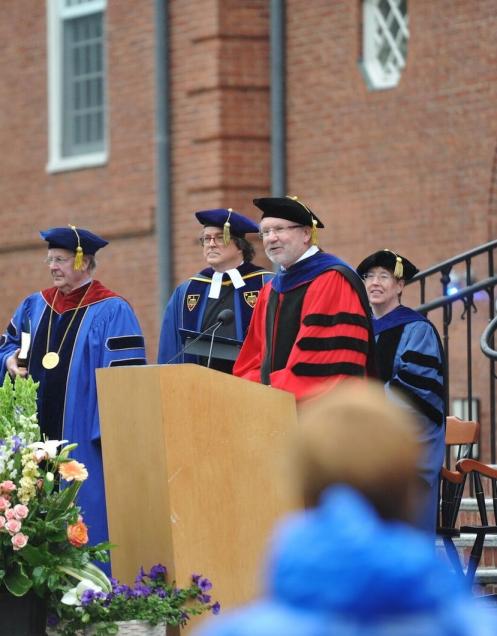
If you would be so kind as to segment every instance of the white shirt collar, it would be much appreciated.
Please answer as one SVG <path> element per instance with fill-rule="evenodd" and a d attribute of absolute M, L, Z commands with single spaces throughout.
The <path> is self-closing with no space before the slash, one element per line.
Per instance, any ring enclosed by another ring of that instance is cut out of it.
<path fill-rule="evenodd" d="M 210 287 L 208 297 L 213 299 L 217 299 L 220 297 L 220 293 L 222 284 L 223 274 L 227 274 L 232 282 L 235 289 L 238 289 L 246 285 L 246 284 L 237 268 L 232 268 L 223 272 L 215 271 L 212 277 L 212 281 Z"/>

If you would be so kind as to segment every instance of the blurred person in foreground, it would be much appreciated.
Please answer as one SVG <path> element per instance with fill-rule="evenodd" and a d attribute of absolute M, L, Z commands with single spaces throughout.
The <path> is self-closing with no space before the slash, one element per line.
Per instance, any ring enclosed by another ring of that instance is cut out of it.
<path fill-rule="evenodd" d="M 0 338 L 0 371 L 2 379 L 7 370 L 12 377 L 30 375 L 40 383 L 38 394 L 38 418 L 42 435 L 52 440 L 66 440 L 79 445 L 72 453 L 73 458 L 86 465 L 89 475 L 78 493 L 78 504 L 82 509 L 92 545 L 107 540 L 108 536 L 99 416 L 97 403 L 96 368 L 146 364 L 143 335 L 136 315 L 128 302 L 93 278 L 96 267 L 96 252 L 107 245 L 107 241 L 86 229 L 70 226 L 51 228 L 39 234 L 48 244 L 48 252 L 45 260 L 53 285 L 25 298 L 17 308 L 5 332 Z M 24 359 L 20 357 L 23 334 L 29 334 L 30 345 Z"/>
<path fill-rule="evenodd" d="M 195 363 L 205 365 L 208 359 L 182 352 L 184 346 L 179 329 L 201 332 L 215 323 L 220 312 L 230 308 L 234 313 L 234 320 L 215 331 L 218 336 L 243 341 L 261 289 L 275 274 L 252 263 L 255 253 L 253 245 L 244 237 L 258 232 L 258 226 L 250 219 L 228 208 L 199 211 L 194 214 L 203 228 L 199 239 L 207 267 L 178 286 L 169 300 L 164 315 L 160 335 L 158 363 Z M 210 368 L 232 373 L 233 361 L 213 358 Z"/>
<path fill-rule="evenodd" d="M 373 326 L 376 343 L 376 357 L 378 376 L 384 383 L 386 395 L 391 399 L 402 400 L 403 407 L 411 409 L 415 416 L 418 438 L 422 445 L 422 452 L 418 465 L 423 500 L 419 508 L 419 516 L 416 522 L 417 526 L 435 535 L 439 496 L 439 476 L 445 453 L 446 377 L 445 355 L 439 335 L 434 325 L 422 314 L 401 304 L 401 298 L 405 283 L 418 274 L 418 269 L 406 258 L 386 248 L 368 256 L 359 264 L 357 271 L 362 276 L 373 314 Z"/>
<path fill-rule="evenodd" d="M 250 324 L 248 333 L 233 370 L 234 375 L 292 392 L 298 400 L 322 392 L 348 377 L 374 375 L 374 342 L 368 302 L 361 280 L 350 266 L 334 255 L 326 253 L 318 247 L 317 229 L 325 227 L 313 211 L 295 197 L 254 198 L 254 203 L 262 212 L 260 231 L 266 255 L 278 268 L 275 278 L 262 290 Z"/>
<path fill-rule="evenodd" d="M 497 628 L 496 620 L 484 604 L 473 599 L 462 578 L 458 578 L 435 554 L 432 540 L 411 525 L 416 512 L 419 485 L 417 471 L 419 448 L 413 423 L 405 410 L 387 400 L 380 384 L 353 380 L 343 383 L 322 397 L 308 401 L 300 408 L 298 429 L 288 463 L 297 488 L 309 508 L 289 515 L 278 524 L 270 542 L 265 567 L 265 591 L 261 599 L 206 622 L 195 632 L 195 636 L 466 636 L 491 636 Z"/>

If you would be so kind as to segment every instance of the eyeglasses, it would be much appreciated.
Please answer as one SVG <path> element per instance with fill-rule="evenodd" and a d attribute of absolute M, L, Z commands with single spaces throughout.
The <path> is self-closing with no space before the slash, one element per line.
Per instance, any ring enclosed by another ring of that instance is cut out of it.
<path fill-rule="evenodd" d="M 277 238 L 282 235 L 287 231 L 292 229 L 301 228 L 305 226 L 299 225 L 291 225 L 289 226 L 268 228 L 260 231 L 259 234 L 260 238 L 264 239 L 269 237 L 272 232 Z"/>
<path fill-rule="evenodd" d="M 206 236 L 200 237 L 199 241 L 202 246 L 209 245 L 210 245 L 212 241 L 217 246 L 224 246 L 224 239 L 223 234 L 217 234 L 219 235 L 210 236 Z"/>
<path fill-rule="evenodd" d="M 52 264 L 59 265 L 63 264 L 75 257 L 50 256 L 49 256 L 44 259 L 44 263 L 50 265 Z"/>
<path fill-rule="evenodd" d="M 377 280 L 382 283 L 384 283 L 395 278 L 391 275 L 386 273 L 382 273 L 376 274 L 368 272 L 362 276 L 363 280 L 367 282 L 371 282 L 375 280 Z"/>

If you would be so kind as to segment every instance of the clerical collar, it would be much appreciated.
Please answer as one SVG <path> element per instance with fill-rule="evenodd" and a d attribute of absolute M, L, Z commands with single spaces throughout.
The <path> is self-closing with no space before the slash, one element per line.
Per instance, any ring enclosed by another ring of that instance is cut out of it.
<path fill-rule="evenodd" d="M 223 277 L 224 274 L 228 275 L 235 289 L 238 289 L 246 285 L 246 284 L 237 268 L 233 268 L 222 272 L 214 271 L 209 291 L 208 297 L 212 299 L 218 299 L 220 295 Z M 243 261 L 239 266 L 243 265 Z"/>
<path fill-rule="evenodd" d="M 293 265 L 312 256 L 318 252 L 320 251 L 318 247 L 314 245 L 313 245 L 292 264 Z M 287 268 L 280 266 L 282 271 L 286 271 Z"/>

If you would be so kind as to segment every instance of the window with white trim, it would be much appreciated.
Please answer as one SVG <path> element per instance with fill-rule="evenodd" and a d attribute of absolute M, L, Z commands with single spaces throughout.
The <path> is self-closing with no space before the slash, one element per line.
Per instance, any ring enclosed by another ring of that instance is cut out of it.
<path fill-rule="evenodd" d="M 52 172 L 100 165 L 107 161 L 107 129 L 105 41 L 105 18 L 106 0 L 47 0 L 48 44 L 49 143 L 49 160 L 47 169 Z"/>
<path fill-rule="evenodd" d="M 373 89 L 384 89 L 396 86 L 400 79 L 402 71 L 406 64 L 407 50 L 409 36 L 408 21 L 407 0 L 363 0 L 363 54 L 362 67 L 369 86 Z"/>

